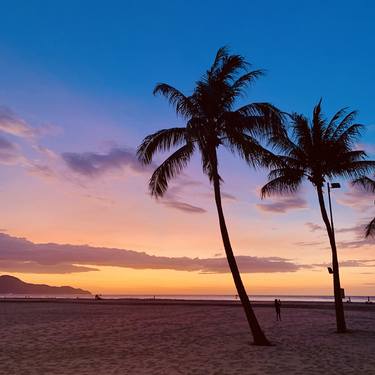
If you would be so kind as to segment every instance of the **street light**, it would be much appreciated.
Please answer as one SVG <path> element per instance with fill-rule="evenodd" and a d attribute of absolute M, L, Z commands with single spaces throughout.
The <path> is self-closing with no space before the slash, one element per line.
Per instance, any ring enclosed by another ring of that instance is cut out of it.
<path fill-rule="evenodd" d="M 327 183 L 328 194 L 329 202 L 330 217 L 331 225 L 332 232 L 334 240 L 335 240 L 335 235 L 334 231 L 333 218 L 332 211 L 331 198 L 330 193 L 331 189 L 336 189 L 341 188 L 341 187 L 340 183 Z"/>
<path fill-rule="evenodd" d="M 338 183 L 327 183 L 328 194 L 329 202 L 330 217 L 332 233 L 334 242 L 335 242 L 335 237 L 333 220 L 332 209 L 330 191 L 332 189 L 337 189 L 341 187 L 342 186 Z M 343 288 L 340 288 L 340 290 L 341 298 L 345 298 L 345 292 Z M 330 274 L 334 275 L 334 271 L 331 267 L 327 267 L 329 274 Z"/>

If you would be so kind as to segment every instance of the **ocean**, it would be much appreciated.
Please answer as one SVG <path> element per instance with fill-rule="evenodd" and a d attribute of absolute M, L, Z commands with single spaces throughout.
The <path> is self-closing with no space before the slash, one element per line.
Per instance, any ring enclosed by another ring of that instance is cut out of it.
<path fill-rule="evenodd" d="M 161 295 L 137 295 L 133 294 L 119 295 L 114 295 L 100 294 L 100 297 L 104 299 L 159 299 L 182 300 L 196 300 L 233 301 L 239 299 L 234 295 L 191 295 L 179 294 L 173 295 L 169 294 Z M 312 295 L 249 295 L 250 301 L 274 301 L 274 299 L 279 299 L 282 301 L 307 302 L 334 302 L 334 296 Z M 92 299 L 94 296 L 82 295 L 29 295 L 7 294 L 5 295 L 0 295 L 0 298 L 76 298 Z M 354 296 L 350 296 L 352 302 L 358 302 L 362 303 L 367 301 L 369 297 L 371 302 L 375 302 L 375 296 Z M 344 301 L 348 300 L 349 296 L 347 296 Z"/>

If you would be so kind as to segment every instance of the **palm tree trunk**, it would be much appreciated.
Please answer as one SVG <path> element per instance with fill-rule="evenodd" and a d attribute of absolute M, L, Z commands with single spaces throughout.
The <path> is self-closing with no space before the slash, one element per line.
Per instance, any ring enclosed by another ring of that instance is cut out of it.
<path fill-rule="evenodd" d="M 339 266 L 337 252 L 336 244 L 333 230 L 332 230 L 325 206 L 322 188 L 322 186 L 317 186 L 317 190 L 320 208 L 322 217 L 326 227 L 329 239 L 332 252 L 333 283 L 334 289 L 335 306 L 336 314 L 337 333 L 343 333 L 347 331 L 345 319 L 344 312 L 343 304 L 341 296 L 341 289 L 339 271 Z"/>
<path fill-rule="evenodd" d="M 213 181 L 215 197 L 221 233 L 223 242 L 228 262 L 234 281 L 236 288 L 247 318 L 253 337 L 255 345 L 267 346 L 270 345 L 258 322 L 250 302 L 241 278 L 239 270 L 233 253 L 225 220 L 222 205 L 220 187 L 220 178 L 216 169 L 214 172 Z"/>

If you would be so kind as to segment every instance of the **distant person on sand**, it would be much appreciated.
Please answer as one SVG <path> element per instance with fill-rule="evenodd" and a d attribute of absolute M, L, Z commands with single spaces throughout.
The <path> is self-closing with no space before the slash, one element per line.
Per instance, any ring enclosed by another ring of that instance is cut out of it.
<path fill-rule="evenodd" d="M 281 321 L 281 301 L 277 299 L 275 299 L 274 302 L 275 309 L 276 311 L 276 315 L 277 321 Z"/>

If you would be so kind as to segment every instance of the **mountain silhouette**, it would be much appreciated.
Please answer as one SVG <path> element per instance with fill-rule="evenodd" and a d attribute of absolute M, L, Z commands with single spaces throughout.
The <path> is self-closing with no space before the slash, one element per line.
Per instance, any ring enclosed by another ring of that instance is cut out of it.
<path fill-rule="evenodd" d="M 15 277 L 8 275 L 2 275 L 0 278 L 0 294 L 24 294 L 29 295 L 34 294 L 51 295 L 86 294 L 92 294 L 88 291 L 68 286 L 55 287 L 57 286 L 50 286 L 43 284 L 35 284 L 27 283 Z"/>

